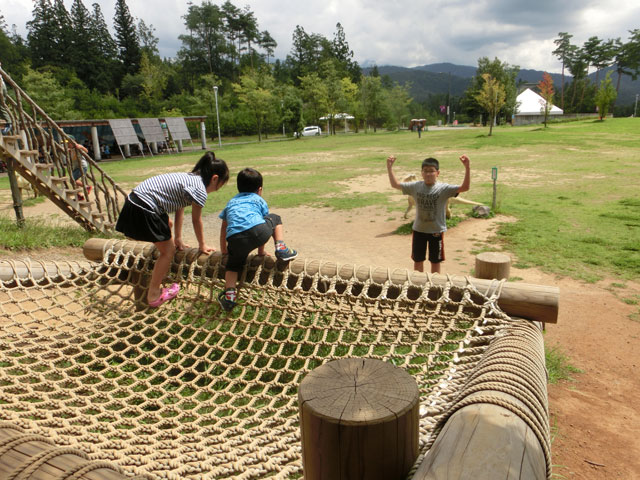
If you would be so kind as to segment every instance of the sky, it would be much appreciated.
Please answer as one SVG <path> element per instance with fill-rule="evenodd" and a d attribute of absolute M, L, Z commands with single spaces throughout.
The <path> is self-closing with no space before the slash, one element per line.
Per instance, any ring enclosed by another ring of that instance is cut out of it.
<path fill-rule="evenodd" d="M 260 31 L 267 30 L 278 44 L 274 57 L 283 59 L 291 52 L 292 34 L 298 24 L 308 33 L 317 33 L 332 41 L 338 21 L 343 27 L 347 41 L 354 54 L 354 58 L 361 66 L 390 65 L 409 67 L 445 62 L 476 67 L 479 57 L 498 58 L 502 61 L 525 68 L 560 73 L 562 64 L 552 55 L 559 32 L 567 32 L 573 36 L 571 43 L 581 46 L 589 37 L 628 39 L 629 31 L 640 27 L 640 0 L 325 0 L 311 1 L 289 0 L 231 0 L 239 9 L 248 6 L 254 12 Z M 133 16 L 154 27 L 161 57 L 174 57 L 181 44 L 177 36 L 186 33 L 183 18 L 188 8 L 187 0 L 126 0 Z M 9 27 L 15 24 L 19 35 L 26 37 L 26 22 L 32 18 L 33 0 L 1 0 L 0 11 Z M 88 10 L 96 1 L 100 6 L 107 23 L 112 30 L 115 0 L 83 0 Z M 67 10 L 71 8 L 72 0 L 64 0 Z M 220 6 L 224 0 L 212 0 Z M 202 0 L 191 0 L 199 5 Z"/>

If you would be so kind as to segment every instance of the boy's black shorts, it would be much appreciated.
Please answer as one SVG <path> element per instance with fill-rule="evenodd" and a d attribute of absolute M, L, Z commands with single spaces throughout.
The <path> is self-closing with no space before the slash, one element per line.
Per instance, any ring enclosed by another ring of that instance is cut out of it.
<path fill-rule="evenodd" d="M 241 272 L 244 267 L 247 257 L 251 251 L 265 244 L 273 234 L 275 227 L 282 223 L 280 216 L 273 214 L 269 214 L 264 217 L 265 223 L 259 224 L 249 229 L 233 235 L 227 238 L 228 252 L 228 257 L 226 266 L 226 270 L 237 272 Z"/>
<path fill-rule="evenodd" d="M 414 262 L 422 262 L 426 260 L 427 247 L 428 245 L 429 261 L 431 263 L 439 263 L 445 260 L 444 243 L 444 232 L 435 234 L 432 234 L 420 232 L 414 230 L 412 240 L 412 258 Z"/>

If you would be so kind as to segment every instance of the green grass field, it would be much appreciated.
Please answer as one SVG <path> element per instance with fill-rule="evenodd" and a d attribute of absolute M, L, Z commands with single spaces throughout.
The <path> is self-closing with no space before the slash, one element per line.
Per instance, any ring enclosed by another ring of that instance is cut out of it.
<path fill-rule="evenodd" d="M 441 182 L 460 183 L 464 172 L 458 158 L 464 152 L 471 157 L 472 187 L 464 197 L 492 205 L 491 167 L 498 167 L 497 212 L 518 218 L 518 222 L 503 224 L 498 232 L 501 246 L 517 255 L 520 267 L 533 267 L 587 281 L 594 281 L 604 274 L 627 280 L 640 278 L 640 119 L 626 118 L 556 124 L 546 130 L 540 126 L 494 128 L 494 136 L 488 137 L 488 129 L 456 129 L 424 132 L 421 138 L 410 132 L 347 135 L 225 146 L 218 152 L 217 143 L 209 145 L 230 165 L 232 176 L 229 186 L 210 196 L 205 210 L 208 214 L 218 212 L 235 192 L 235 174 L 244 167 L 258 168 L 265 177 L 264 195 L 271 207 L 320 206 L 336 209 L 349 209 L 374 205 L 399 213 L 404 207 L 390 200 L 394 192 L 390 187 L 376 192 L 349 194 L 343 182 L 364 175 L 386 175 L 385 159 L 388 154 L 397 155 L 396 172 L 419 171 L 420 161 L 427 156 L 434 156 L 441 161 Z M 169 171 L 189 171 L 203 152 L 196 151 L 177 155 L 127 159 L 99 163 L 126 191 L 146 177 Z M 0 189 L 8 189 L 8 180 L 0 177 Z M 8 246 L 4 237 L 0 237 L 0 244 Z"/>

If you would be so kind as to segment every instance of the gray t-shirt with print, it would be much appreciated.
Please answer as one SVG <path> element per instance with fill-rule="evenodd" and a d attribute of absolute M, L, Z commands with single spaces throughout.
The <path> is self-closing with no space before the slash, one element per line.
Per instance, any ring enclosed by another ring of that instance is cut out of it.
<path fill-rule="evenodd" d="M 446 203 L 448 199 L 457 195 L 460 186 L 437 182 L 433 185 L 427 185 L 422 181 L 415 181 L 417 182 L 400 183 L 403 194 L 412 196 L 416 204 L 416 216 L 413 225 L 413 230 L 424 233 L 441 233 L 447 230 L 446 223 Z"/>

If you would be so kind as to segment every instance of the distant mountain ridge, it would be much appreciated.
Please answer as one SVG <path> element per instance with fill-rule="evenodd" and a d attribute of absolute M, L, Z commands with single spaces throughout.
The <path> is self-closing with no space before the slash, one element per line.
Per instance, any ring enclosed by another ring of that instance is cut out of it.
<path fill-rule="evenodd" d="M 431 94 L 445 94 L 449 93 L 454 96 L 462 96 L 469 86 L 471 79 L 476 73 L 478 67 L 458 65 L 450 63 L 437 63 L 414 67 L 386 66 L 377 66 L 380 75 L 388 75 L 392 80 L 402 84 L 411 82 L 410 95 L 417 101 L 423 101 Z M 619 93 L 616 104 L 621 105 L 634 104 L 636 93 L 640 93 L 640 79 L 633 82 L 629 76 L 622 76 Z M 517 81 L 534 86 L 541 81 L 544 71 L 529 69 L 520 69 Z M 557 89 L 561 89 L 562 75 L 557 73 L 550 73 Z M 606 72 L 614 69 L 610 68 L 599 72 L 598 82 L 606 77 Z M 615 87 L 617 81 L 617 73 L 612 72 L 612 80 Z M 570 82 L 572 77 L 565 73 L 565 84 Z M 363 68 L 364 74 L 369 74 L 373 67 Z M 596 75 L 594 71 L 588 76 L 594 83 Z"/>

